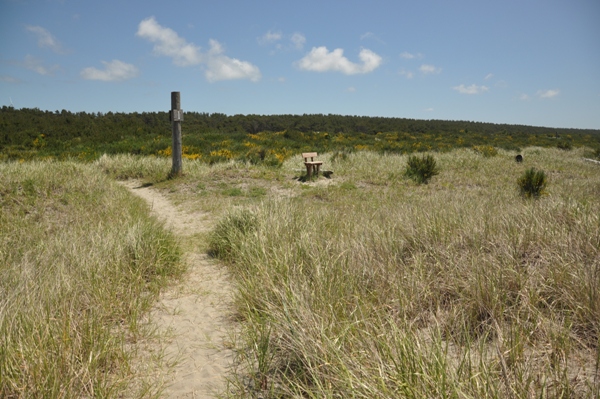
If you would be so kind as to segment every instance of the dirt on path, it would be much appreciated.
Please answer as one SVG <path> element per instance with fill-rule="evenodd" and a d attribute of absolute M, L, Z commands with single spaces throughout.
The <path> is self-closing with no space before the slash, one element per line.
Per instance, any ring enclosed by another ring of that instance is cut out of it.
<path fill-rule="evenodd" d="M 225 375 L 233 360 L 233 352 L 229 349 L 232 307 L 232 288 L 224 267 L 217 267 L 216 263 L 195 245 L 184 245 L 183 259 L 187 264 L 187 271 L 180 284 L 172 287 L 163 292 L 151 315 L 151 320 L 168 339 L 163 350 L 168 362 L 177 362 L 166 376 L 166 388 L 163 393 L 163 398 L 213 398 L 225 389 Z M 131 192 L 147 201 L 153 214 L 163 221 L 165 225 L 184 241 L 191 240 L 191 236 L 208 231 L 205 214 L 188 214 L 174 206 L 168 199 L 155 189 L 143 185 L 138 181 L 128 181 L 123 183 Z"/>

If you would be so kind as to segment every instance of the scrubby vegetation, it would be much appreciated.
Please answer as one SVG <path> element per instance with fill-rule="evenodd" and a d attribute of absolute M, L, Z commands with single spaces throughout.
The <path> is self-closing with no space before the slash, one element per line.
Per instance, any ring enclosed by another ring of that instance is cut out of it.
<path fill-rule="evenodd" d="M 348 152 L 366 150 L 382 153 L 404 154 L 433 151 L 443 152 L 458 148 L 474 148 L 488 156 L 493 156 L 494 149 L 516 150 L 530 146 L 536 146 L 568 149 L 585 146 L 592 148 L 600 146 L 600 130 L 568 129 L 458 121 L 428 120 L 332 115 L 232 115 L 186 112 L 183 126 L 183 158 L 210 164 L 238 160 L 259 164 L 280 165 L 283 161 L 296 154 L 315 151 L 322 153 L 340 151 Z M 131 154 L 167 157 L 171 156 L 171 129 L 167 112 L 121 113 L 73 113 L 65 110 L 52 112 L 35 109 L 16 109 L 4 106 L 0 110 L 0 159 L 26 160 L 42 158 L 95 160 L 104 154 Z"/>
<path fill-rule="evenodd" d="M 538 198 L 545 193 L 547 182 L 546 174 L 543 170 L 536 171 L 535 168 L 530 168 L 525 171 L 521 177 L 520 176 L 517 182 L 520 190 L 520 192 L 523 196 L 527 198 Z"/>
<path fill-rule="evenodd" d="M 156 298 L 160 288 L 170 279 L 181 273 L 178 248 L 173 236 L 155 220 L 149 217 L 147 206 L 92 166 L 73 162 L 0 162 L 0 398 L 34 398 L 121 397 L 126 390 L 133 397 L 148 397 L 159 388 L 154 381 L 142 379 L 134 389 L 130 385 L 136 375 L 131 361 L 135 352 L 134 343 L 148 337 L 151 331 L 142 323 L 142 317 Z"/>
<path fill-rule="evenodd" d="M 408 156 L 405 172 L 405 175 L 414 181 L 419 184 L 427 184 L 431 178 L 439 174 L 439 169 L 437 168 L 437 164 L 434 157 L 430 155 L 423 155 L 419 157 L 415 155 Z"/>

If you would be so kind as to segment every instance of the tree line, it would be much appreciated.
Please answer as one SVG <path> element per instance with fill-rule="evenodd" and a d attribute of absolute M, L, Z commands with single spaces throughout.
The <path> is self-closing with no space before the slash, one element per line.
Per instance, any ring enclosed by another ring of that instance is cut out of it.
<path fill-rule="evenodd" d="M 283 146 L 289 154 L 307 148 L 315 151 L 368 149 L 386 152 L 444 151 L 452 148 L 485 145 L 508 149 L 518 149 L 529 145 L 574 147 L 579 146 L 600 147 L 600 130 L 555 128 L 466 121 L 430 120 L 326 114 L 280 115 L 229 115 L 217 113 L 185 112 L 183 127 L 184 139 L 197 153 L 218 150 L 220 142 L 254 140 L 259 133 L 271 138 L 259 140 L 263 147 Z M 144 154 L 157 154 L 170 146 L 170 125 L 168 112 L 96 113 L 61 111 L 46 111 L 35 108 L 16 108 L 4 106 L 0 110 L 0 154 L 6 159 L 46 156 L 56 157 L 86 154 L 83 158 L 92 159 L 104 153 L 126 152 Z"/>

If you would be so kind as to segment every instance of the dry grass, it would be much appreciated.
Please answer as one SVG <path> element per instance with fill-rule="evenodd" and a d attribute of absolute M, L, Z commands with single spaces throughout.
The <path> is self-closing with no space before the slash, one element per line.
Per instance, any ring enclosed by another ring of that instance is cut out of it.
<path fill-rule="evenodd" d="M 246 331 L 238 346 L 240 367 L 233 381 L 237 389 L 231 395 L 242 397 L 460 397 L 471 398 L 598 397 L 600 393 L 599 357 L 600 317 L 600 172 L 597 165 L 582 162 L 581 151 L 566 152 L 531 147 L 523 152 L 525 163 L 514 163 L 514 155 L 503 151 L 490 158 L 469 150 L 434 155 L 441 172 L 427 185 L 418 186 L 402 177 L 407 157 L 357 153 L 335 165 L 336 175 L 328 185 L 298 183 L 288 197 L 269 196 L 226 212 L 210 240 L 213 252 L 229 262 L 238 285 L 237 303 Z M 549 182 L 546 195 L 536 200 L 520 197 L 516 181 L 528 167 L 544 170 Z M 279 174 L 289 173 L 293 165 L 285 163 Z M 281 178 L 277 184 L 284 188 L 288 182 Z"/>
<path fill-rule="evenodd" d="M 161 286 L 170 278 L 180 273 L 179 254 L 174 238 L 149 216 L 146 205 L 91 166 L 68 162 L 0 163 L 0 398 L 30 397 L 59 398 L 84 397 L 120 397 L 135 376 L 131 361 L 137 340 L 148 337 L 149 331 L 141 322 L 142 316 L 153 302 Z M 160 389 L 153 381 L 147 380 L 138 386 L 140 396 L 150 396 Z"/>
<path fill-rule="evenodd" d="M 299 182 L 300 159 L 288 159 L 279 169 L 232 163 L 209 166 L 184 160 L 184 177 L 168 181 L 169 160 L 138 157 L 107 157 L 96 164 L 118 178 L 136 177 L 145 179 L 190 209 L 210 212 L 220 220 L 210 239 L 211 251 L 228 262 L 237 282 L 236 300 L 243 331 L 236 344 L 239 368 L 231 375 L 233 397 L 326 397 L 575 398 L 600 397 L 600 172 L 597 165 L 582 161 L 585 150 L 561 151 L 557 149 L 526 148 L 523 163 L 514 163 L 514 154 L 500 150 L 489 156 L 469 149 L 434 155 L 440 172 L 428 185 L 417 185 L 404 177 L 408 157 L 361 152 L 340 156 L 322 154 L 326 168 L 336 171 L 332 180 L 322 178 L 305 184 Z M 516 181 L 531 167 L 544 171 L 549 184 L 541 198 L 522 198 Z"/>

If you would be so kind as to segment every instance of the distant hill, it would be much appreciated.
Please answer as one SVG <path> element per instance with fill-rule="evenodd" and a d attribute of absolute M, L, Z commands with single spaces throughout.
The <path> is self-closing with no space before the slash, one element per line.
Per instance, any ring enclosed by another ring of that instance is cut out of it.
<path fill-rule="evenodd" d="M 271 148 L 281 146 L 293 152 L 304 147 L 320 151 L 339 149 L 367 149 L 388 152 L 443 151 L 453 148 L 485 145 L 514 150 L 531 145 L 550 147 L 561 145 L 566 149 L 579 146 L 600 147 L 600 130 L 555 128 L 464 121 L 424 120 L 398 118 L 312 114 L 296 115 L 228 115 L 216 113 L 185 112 L 183 125 L 184 145 L 195 147 L 194 151 L 220 150 L 215 144 L 227 139 L 235 141 L 257 139 L 250 136 L 261 133 L 265 135 L 259 144 Z M 60 157 L 65 155 L 91 159 L 105 153 L 124 153 L 157 154 L 170 146 L 170 124 L 167 112 L 101 113 L 72 112 L 65 110 L 52 112 L 26 108 L 20 109 L 5 106 L 0 109 L 0 154 L 9 159 L 42 156 Z"/>

